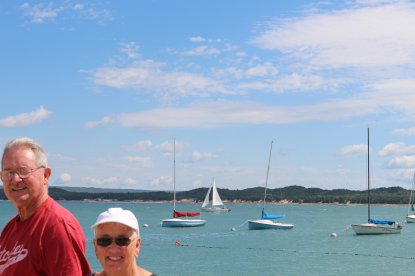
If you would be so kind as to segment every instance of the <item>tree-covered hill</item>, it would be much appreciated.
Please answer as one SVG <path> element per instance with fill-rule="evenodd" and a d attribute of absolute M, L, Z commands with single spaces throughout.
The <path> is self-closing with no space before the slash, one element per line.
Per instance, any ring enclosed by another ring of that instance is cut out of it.
<path fill-rule="evenodd" d="M 299 186 L 288 186 L 283 188 L 267 189 L 267 202 L 279 202 L 283 201 L 295 203 L 338 203 L 342 204 L 351 203 L 358 203 L 363 204 L 367 203 L 367 191 L 357 191 L 342 189 L 325 190 L 318 188 L 307 188 Z M 130 192 L 121 192 L 115 189 L 112 193 L 110 188 L 105 192 L 97 192 L 93 189 L 89 193 L 87 188 L 81 188 L 81 192 L 71 191 L 56 187 L 49 187 L 49 193 L 54 199 L 61 200 L 103 200 L 126 201 L 171 201 L 173 198 L 172 192 L 158 191 Z M 411 192 L 400 187 L 390 187 L 388 188 L 380 188 L 371 190 L 371 202 L 381 204 L 407 204 Z M 240 190 L 218 189 L 222 200 L 229 202 L 258 202 L 263 200 L 264 192 L 264 187 L 258 187 Z M 176 192 L 176 200 L 189 200 L 198 202 L 203 201 L 208 188 L 199 188 L 187 191 Z M 0 199 L 6 199 L 2 188 L 0 191 Z"/>

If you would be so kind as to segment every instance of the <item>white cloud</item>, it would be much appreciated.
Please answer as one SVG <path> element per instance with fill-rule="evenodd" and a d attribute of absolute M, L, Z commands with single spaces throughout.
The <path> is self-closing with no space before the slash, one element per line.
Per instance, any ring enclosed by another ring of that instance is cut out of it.
<path fill-rule="evenodd" d="M 113 19 L 109 11 L 103 9 L 99 10 L 79 3 L 73 4 L 69 2 L 65 3 L 59 6 L 52 2 L 47 3 L 41 3 L 33 5 L 26 3 L 22 4 L 20 7 L 23 11 L 25 15 L 31 18 L 31 22 L 38 24 L 44 23 L 47 21 L 53 21 L 59 16 L 65 13 L 71 18 L 73 18 L 71 14 L 75 15 L 79 18 L 96 21 L 100 22 Z"/>
<path fill-rule="evenodd" d="M 411 168 L 415 167 L 415 156 L 411 155 L 413 156 L 401 156 L 393 158 L 388 164 L 389 167 L 396 168 Z"/>
<path fill-rule="evenodd" d="M 53 3 L 48 3 L 47 5 L 42 3 L 34 5 L 30 5 L 29 3 L 25 3 L 20 6 L 20 8 L 24 11 L 25 15 L 26 15 L 32 18 L 31 21 L 38 24 L 43 23 L 47 20 L 52 20 L 56 18 L 60 12 L 61 12 L 65 9 L 62 7 L 54 7 Z"/>
<path fill-rule="evenodd" d="M 341 148 L 338 152 L 338 155 L 343 156 L 350 156 L 359 155 L 367 152 L 367 145 L 361 144 L 357 145 L 352 145 Z"/>
<path fill-rule="evenodd" d="M 199 46 L 190 50 L 184 52 L 183 54 L 187 56 L 207 56 L 218 55 L 221 53 L 219 49 L 210 47 L 206 45 L 202 45 L 204 46 Z"/>
<path fill-rule="evenodd" d="M 170 95 L 207 95 L 217 93 L 231 94 L 232 92 L 226 89 L 221 82 L 198 74 L 183 72 L 164 72 L 163 68 L 166 64 L 149 60 L 144 61 L 138 61 L 128 67 L 105 67 L 97 69 L 92 72 L 92 80 L 97 84 L 117 88 L 134 88 L 153 91 L 157 91 L 163 94 Z"/>
<path fill-rule="evenodd" d="M 152 164 L 152 158 L 148 157 L 132 156 L 127 156 L 126 158 L 128 162 L 132 162 L 133 163 L 137 166 L 141 168 L 150 167 Z"/>
<path fill-rule="evenodd" d="M 271 75 L 275 75 L 278 73 L 278 69 L 270 62 L 266 62 L 266 63 L 258 65 L 257 65 L 246 70 L 246 75 L 249 77 L 259 77 Z"/>
<path fill-rule="evenodd" d="M 209 160 L 218 158 L 218 155 L 213 153 L 203 153 L 195 151 L 195 152 L 192 153 L 191 160 L 193 162 L 201 161 L 205 160 Z"/>
<path fill-rule="evenodd" d="M 66 184 L 70 182 L 71 182 L 72 178 L 70 174 L 66 173 L 62 173 L 59 177 L 55 182 L 57 184 Z"/>
<path fill-rule="evenodd" d="M 138 54 L 139 46 L 134 42 L 129 42 L 127 43 L 122 43 L 120 48 L 120 52 L 124 53 L 125 54 L 130 58 L 134 59 L 140 57 L 139 52 Z"/>
<path fill-rule="evenodd" d="M 268 49 L 273 49 L 303 60 L 307 60 L 312 64 L 330 68 L 337 67 L 358 67 L 385 66 L 407 64 L 412 64 L 415 57 L 415 50 L 413 46 L 415 39 L 415 3 L 401 2 L 396 3 L 339 10 L 335 10 L 328 13 L 314 14 L 297 18 L 280 20 L 274 23 L 264 32 L 252 40 L 256 45 Z"/>
<path fill-rule="evenodd" d="M 399 142 L 400 143 L 390 143 L 388 144 L 379 151 L 379 155 L 381 156 L 400 155 L 406 155 L 415 154 L 415 145 L 407 146 L 403 143 Z"/>
<path fill-rule="evenodd" d="M 108 185 L 112 186 L 114 184 L 118 181 L 117 177 L 109 177 L 105 178 L 87 177 L 82 178 L 82 179 L 86 185 L 87 186 L 103 186 Z"/>
<path fill-rule="evenodd" d="M 124 183 L 129 186 L 133 186 L 137 184 L 137 181 L 135 179 L 131 178 L 126 178 L 125 180 L 124 178 Z"/>
<path fill-rule="evenodd" d="M 190 37 L 189 40 L 193 42 L 205 42 L 206 40 L 206 39 L 200 36 L 195 36 L 197 37 Z"/>
<path fill-rule="evenodd" d="M 144 151 L 150 149 L 153 145 L 152 141 L 150 140 L 142 140 L 137 142 L 132 146 L 129 148 L 133 151 Z"/>
<path fill-rule="evenodd" d="M 112 120 L 111 116 L 105 116 L 105 117 L 98 121 L 89 121 L 85 123 L 84 127 L 87 128 L 93 128 L 98 126 L 107 124 L 113 122 L 113 118 Z"/>
<path fill-rule="evenodd" d="M 166 184 L 171 184 L 172 182 L 173 181 L 171 176 L 162 176 L 155 178 L 151 181 L 151 185 L 154 187 L 166 187 L 165 183 Z"/>
<path fill-rule="evenodd" d="M 409 128 L 407 129 L 395 129 L 391 132 L 394 134 L 401 136 L 415 136 L 415 128 Z"/>
<path fill-rule="evenodd" d="M 184 146 L 185 145 L 181 142 L 177 140 L 175 142 L 173 141 L 168 141 L 164 142 L 159 145 L 155 147 L 162 155 L 173 155 L 174 149 L 176 152 L 176 153 L 180 152 L 183 150 Z"/>
<path fill-rule="evenodd" d="M 341 100 L 308 106 L 283 107 L 247 102 L 209 102 L 181 108 L 160 108 L 136 113 L 122 114 L 117 117 L 117 122 L 126 127 L 174 128 L 172 127 L 199 128 L 209 128 L 224 127 L 230 125 L 239 125 L 276 124 L 293 123 L 309 121 L 329 121 L 347 119 L 358 116 L 368 115 L 380 112 L 378 108 L 370 105 L 365 99 L 348 100 Z"/>
<path fill-rule="evenodd" d="M 44 108 L 45 107 L 41 106 L 38 109 L 32 112 L 28 113 L 24 113 L 12 116 L 7 117 L 3 119 L 0 119 L 0 126 L 10 128 L 26 126 L 33 125 L 42 121 L 50 117 L 52 113 Z"/>
<path fill-rule="evenodd" d="M 324 89 L 331 86 L 336 86 L 336 83 L 331 82 L 326 80 L 322 77 L 314 75 L 301 75 L 294 73 L 290 75 L 286 75 L 279 78 L 273 79 L 269 79 L 252 82 L 242 82 L 234 86 L 238 90 L 257 90 L 271 92 L 286 92 L 294 90 L 299 91 L 307 91 L 311 90 Z"/>

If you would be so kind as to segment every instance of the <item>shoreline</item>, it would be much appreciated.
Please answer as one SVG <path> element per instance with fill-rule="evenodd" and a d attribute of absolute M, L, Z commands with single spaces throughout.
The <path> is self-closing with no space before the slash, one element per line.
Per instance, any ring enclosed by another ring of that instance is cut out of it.
<path fill-rule="evenodd" d="M 154 204 L 173 204 L 173 201 L 154 201 L 148 200 L 150 201 L 138 200 L 127 200 L 123 201 L 117 200 L 98 200 L 100 199 L 95 200 L 89 199 L 80 200 L 76 200 L 54 199 L 58 202 L 76 202 L 99 203 L 134 203 L 141 204 L 139 203 Z M 283 202 L 266 202 L 267 205 L 295 206 L 299 206 L 303 205 L 308 206 L 328 206 L 326 205 L 333 206 L 367 206 L 367 204 L 361 203 L 325 203 L 321 202 L 309 203 L 297 203 L 285 201 Z M 225 202 L 224 200 L 224 204 L 228 205 L 249 204 L 262 205 L 262 202 L 254 201 L 233 201 Z M 407 204 L 401 204 L 379 203 L 371 203 L 371 206 L 397 206 L 404 207 L 409 205 Z M 176 203 L 187 204 L 191 204 L 200 205 L 202 202 L 197 202 L 193 200 L 177 200 Z M 10 200 L 4 199 L 0 199 L 0 201 L 8 201 Z"/>

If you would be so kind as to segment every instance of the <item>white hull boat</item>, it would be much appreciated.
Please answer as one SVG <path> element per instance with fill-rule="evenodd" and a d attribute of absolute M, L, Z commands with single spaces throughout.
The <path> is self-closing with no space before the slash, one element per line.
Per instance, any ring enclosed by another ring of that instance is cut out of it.
<path fill-rule="evenodd" d="M 201 207 L 201 211 L 206 212 L 213 212 L 217 213 L 228 212 L 231 210 L 229 208 L 225 207 L 220 197 L 215 183 L 215 179 L 214 178 L 212 184 L 209 188 L 204 200 L 204 201 Z M 210 200 L 210 194 L 212 194 L 212 200 Z"/>
<path fill-rule="evenodd" d="M 370 160 L 369 155 L 370 151 L 369 142 L 369 127 L 367 130 L 367 180 L 368 202 L 368 222 L 363 224 L 352 224 L 351 227 L 355 231 L 356 235 L 366 235 L 389 234 L 399 234 L 403 226 L 398 223 L 394 221 L 388 220 L 377 220 L 371 219 L 370 208 L 370 164 L 369 166 Z"/>
<path fill-rule="evenodd" d="M 206 222 L 205 220 L 195 219 L 186 219 L 175 218 L 171 219 L 165 219 L 161 221 L 161 226 L 164 227 L 193 227 L 202 226 L 206 224 Z"/>
<path fill-rule="evenodd" d="M 286 217 L 284 216 L 286 215 L 269 215 L 265 212 L 265 208 L 267 191 L 267 187 L 269 172 L 270 163 L 271 159 L 272 147 L 273 142 L 271 142 L 270 151 L 269 155 L 268 166 L 265 185 L 264 196 L 264 201 L 263 199 L 264 204 L 262 209 L 261 218 L 256 220 L 248 220 L 248 229 L 250 230 L 254 230 L 277 229 L 290 229 L 294 227 L 294 225 L 292 224 L 287 224 L 278 222 L 275 220 Z"/>
<path fill-rule="evenodd" d="M 412 186 L 410 196 L 408 207 L 408 211 L 406 217 L 406 222 L 409 223 L 415 223 L 415 216 L 414 199 L 415 181 L 415 173 L 414 173 Z"/>
<path fill-rule="evenodd" d="M 273 229 L 290 229 L 294 227 L 294 225 L 292 224 L 287 224 L 283 223 L 275 222 L 271 220 L 264 219 L 260 219 L 258 220 L 248 220 L 248 226 L 249 230 L 254 230 Z"/>
<path fill-rule="evenodd" d="M 175 170 L 175 140 L 174 142 L 174 171 L 174 175 L 173 179 L 174 187 L 173 192 L 174 190 L 173 196 L 174 194 L 173 201 L 173 217 L 174 218 L 161 220 L 160 224 L 161 224 L 162 227 L 190 227 L 203 226 L 206 224 L 206 220 L 198 219 L 189 219 L 189 217 L 191 217 L 200 216 L 200 212 L 195 212 L 177 211 L 176 208 L 176 197 Z M 181 218 L 181 217 L 185 217 L 186 218 Z"/>
<path fill-rule="evenodd" d="M 398 224 L 397 223 L 390 226 L 386 225 L 380 225 L 373 223 L 367 223 L 365 224 L 358 224 L 352 225 L 352 229 L 354 230 L 357 235 L 366 235 L 387 234 L 398 234 L 401 232 L 402 226 Z"/>
<path fill-rule="evenodd" d="M 409 214 L 411 215 L 407 215 L 406 218 L 406 222 L 409 223 L 415 223 L 415 214 Z"/>

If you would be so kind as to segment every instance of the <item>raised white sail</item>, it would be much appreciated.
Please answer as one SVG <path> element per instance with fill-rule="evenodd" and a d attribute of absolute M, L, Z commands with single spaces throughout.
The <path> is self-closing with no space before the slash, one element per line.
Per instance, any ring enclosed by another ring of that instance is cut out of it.
<path fill-rule="evenodd" d="M 213 177 L 213 181 L 212 184 L 209 188 L 206 195 L 203 203 L 201 207 L 202 212 L 203 211 L 210 212 L 226 212 L 230 211 L 230 209 L 226 208 L 222 201 L 220 197 L 216 186 L 215 180 Z M 212 191 L 212 200 L 210 200 L 210 195 Z"/>

